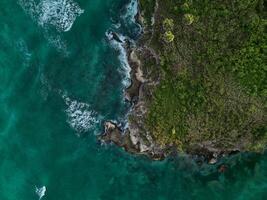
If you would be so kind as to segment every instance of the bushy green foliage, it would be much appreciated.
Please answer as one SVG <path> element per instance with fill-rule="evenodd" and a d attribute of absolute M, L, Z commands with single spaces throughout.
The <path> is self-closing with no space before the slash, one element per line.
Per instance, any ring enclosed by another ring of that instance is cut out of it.
<path fill-rule="evenodd" d="M 173 33 L 172 32 L 174 27 L 174 23 L 173 19 L 166 18 L 165 20 L 164 18 L 163 25 L 163 30 L 165 31 L 163 35 L 163 39 L 166 43 L 170 43 L 173 42 L 173 41 L 175 37 Z"/>
<path fill-rule="evenodd" d="M 248 92 L 254 96 L 259 96 L 267 98 L 267 80 L 266 76 L 267 72 L 267 35 L 264 31 L 264 27 L 260 22 L 252 34 L 251 34 L 249 39 L 240 50 L 230 57 L 230 66 L 229 66 L 239 82 L 246 88 Z"/>
<path fill-rule="evenodd" d="M 161 145 L 174 144 L 180 149 L 187 150 L 196 144 L 209 142 L 212 147 L 228 150 L 234 149 L 260 151 L 266 147 L 267 141 L 266 123 L 267 73 L 267 60 L 266 9 L 262 0 L 233 0 L 219 1 L 207 0 L 203 1 L 165 0 L 159 1 L 158 21 L 155 25 L 155 33 L 152 38 L 153 46 L 161 58 L 162 68 L 164 78 L 154 92 L 153 99 L 150 105 L 146 123 L 147 127 Z M 159 42 L 163 34 L 167 43 L 163 44 Z M 172 45 L 168 45 L 168 41 L 172 41 Z M 174 21 L 170 24 L 169 18 Z M 168 25 L 174 23 L 173 27 Z M 166 26 L 172 28 L 167 30 Z"/>
<path fill-rule="evenodd" d="M 191 25 L 194 21 L 194 16 L 191 14 L 187 14 L 189 13 L 185 14 L 184 16 L 186 23 L 186 24 Z"/>
<path fill-rule="evenodd" d="M 165 31 L 169 31 L 173 30 L 174 26 L 174 22 L 173 19 L 165 18 L 167 19 L 164 19 L 163 23 L 163 27 Z"/>
<path fill-rule="evenodd" d="M 187 118 L 189 113 L 201 108 L 204 100 L 204 92 L 200 82 L 196 81 L 191 81 L 190 76 L 185 71 L 176 76 L 168 75 L 168 78 L 161 82 L 160 86 L 156 90 L 154 93 L 154 97 L 152 105 L 150 108 L 148 119 L 148 123 L 149 127 L 152 127 L 152 131 L 154 135 L 158 140 L 162 144 L 175 144 L 182 148 L 182 143 L 183 139 L 186 135 L 188 130 Z"/>
<path fill-rule="evenodd" d="M 139 0 L 139 4 L 142 10 L 145 22 L 147 26 L 150 26 L 152 22 L 151 21 L 154 11 L 155 4 L 156 0 Z"/>
<path fill-rule="evenodd" d="M 163 38 L 166 43 L 170 43 L 173 42 L 174 38 L 175 38 L 174 34 L 170 31 L 166 31 L 163 36 Z"/>

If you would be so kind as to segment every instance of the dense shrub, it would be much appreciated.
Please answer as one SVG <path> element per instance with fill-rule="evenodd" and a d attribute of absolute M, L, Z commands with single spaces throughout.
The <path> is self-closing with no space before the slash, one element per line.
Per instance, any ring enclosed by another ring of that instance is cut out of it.
<path fill-rule="evenodd" d="M 153 97 L 146 120 L 146 127 L 158 141 L 161 145 L 174 144 L 181 150 L 187 150 L 196 144 L 200 144 L 209 141 L 214 148 L 250 150 L 259 151 L 265 148 L 267 141 L 266 125 L 267 71 L 267 58 L 266 9 L 262 0 L 232 0 L 218 1 L 208 0 L 202 1 L 166 0 L 159 2 L 159 9 L 157 13 L 157 21 L 154 27 L 155 34 L 153 35 L 151 45 L 160 56 L 162 72 L 165 77 L 153 93 Z M 141 0 L 143 6 L 149 4 L 149 0 Z M 165 43 L 161 43 L 162 33 Z M 172 41 L 172 45 L 167 44 Z"/>

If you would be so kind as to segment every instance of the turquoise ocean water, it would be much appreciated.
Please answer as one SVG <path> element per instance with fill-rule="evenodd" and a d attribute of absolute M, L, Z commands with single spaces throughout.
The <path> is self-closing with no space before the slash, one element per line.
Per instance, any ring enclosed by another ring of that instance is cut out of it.
<path fill-rule="evenodd" d="M 167 200 L 194 199 L 267 199 L 267 155 L 246 154 L 233 156 L 225 161 L 228 167 L 225 173 L 219 173 L 216 166 L 204 166 L 200 168 L 185 157 L 172 158 L 159 162 L 154 162 L 144 157 L 130 155 L 112 145 L 103 146 L 97 142 L 96 135 L 102 131 L 101 124 L 106 120 L 115 120 L 123 123 L 129 106 L 123 99 L 123 90 L 129 82 L 128 68 L 123 50 L 119 44 L 109 40 L 108 30 L 113 30 L 133 40 L 137 39 L 140 28 L 133 21 L 132 15 L 135 11 L 135 1 L 124 0 L 0 0 L 0 200 L 35 200 L 42 196 L 46 200 Z M 36 192 L 36 188 L 43 189 L 47 189 L 42 191 Z"/>

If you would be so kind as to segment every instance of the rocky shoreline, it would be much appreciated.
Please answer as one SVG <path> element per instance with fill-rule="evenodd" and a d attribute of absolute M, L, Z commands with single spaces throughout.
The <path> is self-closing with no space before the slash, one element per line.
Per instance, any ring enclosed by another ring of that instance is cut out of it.
<path fill-rule="evenodd" d="M 131 78 L 131 85 L 125 89 L 124 93 L 125 99 L 131 103 L 132 107 L 129 112 L 128 121 L 128 127 L 124 129 L 120 127 L 114 122 L 110 121 L 106 121 L 104 124 L 105 129 L 103 133 L 99 136 L 100 141 L 104 143 L 113 143 L 118 146 L 123 148 L 129 153 L 146 155 L 154 160 L 162 160 L 168 155 L 167 151 L 157 146 L 149 134 L 146 134 L 145 131 L 142 131 L 143 123 L 143 118 L 147 112 L 146 108 L 145 97 L 150 91 L 148 88 L 155 85 L 154 81 L 147 79 L 147 74 L 145 74 L 142 68 L 142 63 L 139 58 L 140 53 L 142 52 L 142 56 L 153 58 L 153 56 L 149 51 L 144 49 L 140 42 L 137 47 L 133 47 L 129 41 L 125 41 L 125 47 L 127 54 L 128 62 L 131 68 L 130 76 Z M 115 35 L 114 39 L 117 39 L 116 33 L 112 33 Z"/>
<path fill-rule="evenodd" d="M 170 149 L 163 148 L 156 144 L 152 137 L 144 129 L 144 117 L 147 111 L 146 99 L 151 95 L 152 88 L 157 84 L 154 80 L 149 77 L 149 73 L 142 68 L 144 67 L 141 59 L 150 59 L 154 61 L 152 62 L 157 62 L 157 60 L 150 49 L 146 47 L 146 41 L 142 40 L 145 33 L 141 37 L 138 41 L 136 45 L 132 45 L 130 41 L 122 41 L 117 38 L 119 38 L 116 33 L 112 33 L 114 40 L 123 44 L 125 49 L 127 53 L 127 57 L 129 65 L 131 69 L 130 73 L 131 83 L 129 87 L 125 89 L 124 93 L 125 99 L 131 103 L 132 107 L 128 114 L 128 118 L 127 120 L 128 124 L 127 128 L 124 129 L 114 122 L 110 121 L 106 121 L 104 124 L 104 132 L 99 136 L 99 140 L 103 143 L 113 143 L 118 146 L 123 148 L 129 153 L 145 155 L 154 160 L 163 160 L 171 152 Z M 145 32 L 147 31 L 144 25 L 143 19 L 139 8 L 138 12 L 135 18 L 138 23 L 142 25 L 144 33 Z"/>
<path fill-rule="evenodd" d="M 122 147 L 126 151 L 133 154 L 145 155 L 154 160 L 162 160 L 166 158 L 171 152 L 174 152 L 172 147 L 164 148 L 160 147 L 153 139 L 144 129 L 144 116 L 146 115 L 147 109 L 146 101 L 149 97 L 147 96 L 152 96 L 151 92 L 160 80 L 155 80 L 149 77 L 149 72 L 143 69 L 142 60 L 141 62 L 140 56 L 144 59 L 149 59 L 156 63 L 158 62 L 158 59 L 153 51 L 146 47 L 146 42 L 142 40 L 143 36 L 137 41 L 137 45 L 133 47 L 130 41 L 121 41 L 116 33 L 112 33 L 113 39 L 120 43 L 123 43 L 125 49 L 127 53 L 127 57 L 129 65 L 131 69 L 130 73 L 131 83 L 129 87 L 125 89 L 124 93 L 125 99 L 131 103 L 132 107 L 128 114 L 128 127 L 125 129 L 121 127 L 116 123 L 111 121 L 106 121 L 104 124 L 104 132 L 99 136 L 99 140 L 103 143 L 112 143 L 117 146 Z M 142 16 L 139 8 L 139 11 L 135 18 L 138 23 L 142 24 L 146 32 L 144 25 L 142 21 Z"/>
<path fill-rule="evenodd" d="M 144 122 L 149 102 L 152 97 L 152 92 L 155 87 L 161 80 L 161 73 L 151 76 L 149 69 L 146 68 L 145 62 L 149 61 L 153 63 L 156 68 L 159 64 L 159 58 L 155 52 L 149 46 L 147 38 L 150 38 L 154 31 L 146 27 L 143 21 L 143 18 L 140 9 L 135 19 L 142 25 L 144 31 L 143 35 L 137 42 L 136 46 L 132 45 L 130 41 L 121 41 L 117 35 L 113 33 L 113 39 L 118 42 L 123 43 L 127 53 L 128 62 L 131 69 L 130 75 L 131 79 L 131 85 L 125 89 L 125 99 L 131 103 L 132 107 L 128 114 L 127 119 L 128 124 L 127 128 L 124 129 L 114 122 L 110 121 L 106 121 L 104 124 L 104 132 L 99 136 L 99 140 L 103 143 L 112 143 L 123 148 L 128 152 L 133 154 L 144 155 L 154 160 L 162 160 L 172 154 L 177 155 L 177 149 L 171 144 L 168 146 L 162 146 L 156 143 L 156 142 L 145 128 Z M 239 152 L 238 150 L 229 152 L 219 149 L 213 149 L 211 144 L 204 145 L 200 145 L 189 151 L 182 154 L 187 154 L 198 162 L 202 163 L 205 162 L 211 164 L 216 164 L 220 158 L 233 153 Z M 157 18 L 154 13 L 153 19 Z M 158 6 L 157 2 L 155 10 L 156 10 Z"/>

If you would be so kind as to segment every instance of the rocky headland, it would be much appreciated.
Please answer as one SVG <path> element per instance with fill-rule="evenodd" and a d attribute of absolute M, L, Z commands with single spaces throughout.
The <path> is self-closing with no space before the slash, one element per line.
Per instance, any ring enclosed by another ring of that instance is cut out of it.
<path fill-rule="evenodd" d="M 249 32 L 240 25 L 246 22 L 248 26 L 253 26 L 251 15 L 257 15 L 260 27 L 266 11 L 261 6 L 261 0 L 247 5 L 236 2 L 231 6 L 229 2 L 219 3 L 194 3 L 190 1 L 168 1 L 164 2 L 157 0 L 139 0 L 139 11 L 136 17 L 137 22 L 143 26 L 143 33 L 134 46 L 128 41 L 124 43 L 127 53 L 128 61 L 131 68 L 131 84 L 125 91 L 125 99 L 133 104 L 128 116 L 128 124 L 126 128 L 119 127 L 116 123 L 109 121 L 105 122 L 105 132 L 98 138 L 103 142 L 112 143 L 123 148 L 130 153 L 146 155 L 155 160 L 161 160 L 172 154 L 186 154 L 212 164 L 216 163 L 220 158 L 233 153 L 248 151 L 261 152 L 265 149 L 267 141 L 266 126 L 265 88 L 266 74 L 262 50 L 256 51 L 262 49 L 264 30 L 261 34 L 254 29 Z M 238 75 L 246 73 L 251 66 L 249 58 L 244 58 L 243 53 L 247 48 L 258 53 L 252 54 L 258 59 L 252 76 L 256 77 L 260 74 L 260 79 L 254 80 L 246 74 L 241 77 Z M 242 14 L 243 18 L 233 15 L 237 10 Z M 241 35 L 236 38 L 230 38 L 235 32 Z M 220 13 L 222 6 L 226 12 L 225 16 Z M 244 10 L 242 6 L 250 6 L 250 10 Z M 215 12 L 210 15 L 202 9 Z M 255 46 L 252 37 L 260 43 Z M 121 42 L 114 32 L 114 38 Z M 234 23 L 228 24 L 225 20 L 229 20 Z M 252 89 L 257 87 L 256 92 Z"/>

